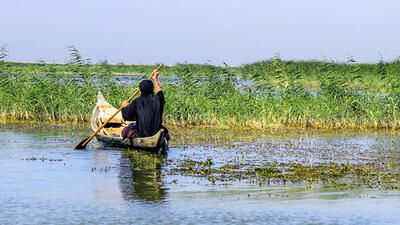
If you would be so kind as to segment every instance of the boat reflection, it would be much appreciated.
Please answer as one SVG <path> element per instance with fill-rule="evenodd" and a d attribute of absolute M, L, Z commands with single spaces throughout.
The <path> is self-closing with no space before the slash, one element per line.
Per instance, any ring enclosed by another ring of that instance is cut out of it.
<path fill-rule="evenodd" d="M 166 156 L 157 156 L 157 155 L 140 151 L 132 150 L 123 153 L 121 157 L 121 166 L 119 174 L 120 180 L 120 188 L 124 200 L 134 201 L 135 200 L 141 200 L 153 202 L 159 202 L 165 200 L 166 191 L 161 178 L 161 171 L 162 165 L 166 158 Z"/>

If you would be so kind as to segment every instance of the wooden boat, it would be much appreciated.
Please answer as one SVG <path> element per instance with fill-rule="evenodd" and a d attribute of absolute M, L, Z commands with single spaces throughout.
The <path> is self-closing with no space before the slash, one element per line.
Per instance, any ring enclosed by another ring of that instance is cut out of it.
<path fill-rule="evenodd" d="M 134 121 L 125 121 L 122 117 L 122 113 L 118 112 L 114 118 L 110 120 L 108 124 L 97 133 L 95 137 L 102 146 L 105 147 L 133 149 L 148 151 L 158 153 L 165 153 L 168 149 L 168 143 L 164 135 L 164 130 L 162 129 L 155 134 L 154 136 L 142 138 L 122 138 L 121 133 L 124 128 Z M 111 115 L 118 110 L 115 108 L 105 100 L 101 92 L 99 91 L 96 105 L 92 113 L 91 120 L 91 127 L 93 131 L 96 131 Z"/>

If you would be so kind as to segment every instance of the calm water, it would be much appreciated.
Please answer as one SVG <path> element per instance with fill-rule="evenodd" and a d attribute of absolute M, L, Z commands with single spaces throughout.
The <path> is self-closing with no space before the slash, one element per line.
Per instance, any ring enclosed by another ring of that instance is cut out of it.
<path fill-rule="evenodd" d="M 242 145 L 231 149 L 217 147 L 210 144 L 202 146 L 171 147 L 170 152 L 165 158 L 138 152 L 128 158 L 119 151 L 101 149 L 94 141 L 85 152 L 72 150 L 74 145 L 89 134 L 87 130 L 78 135 L 76 130 L 62 129 L 51 132 L 36 128 L 25 130 L 18 128 L 2 127 L 0 133 L 0 224 L 151 224 L 155 223 L 170 224 L 333 224 L 400 224 L 400 191 L 382 191 L 367 189 L 344 191 L 331 190 L 316 186 L 310 189 L 300 185 L 262 187 L 244 182 L 237 182 L 213 185 L 205 179 L 178 175 L 167 175 L 166 171 L 178 161 L 187 158 L 205 158 L 212 156 L 216 164 L 221 164 L 248 156 L 247 160 L 251 161 L 255 164 L 274 159 L 290 160 L 297 157 L 302 161 L 310 158 L 306 153 L 308 148 L 320 148 L 320 154 L 313 155 L 316 161 L 331 160 L 323 153 L 332 148 L 337 157 L 350 146 L 357 149 L 350 154 L 350 160 L 364 160 L 365 152 L 370 156 L 377 156 L 380 148 L 385 146 L 392 147 L 400 140 L 397 136 L 385 135 L 350 135 L 352 136 L 292 138 L 288 140 L 272 140 L 253 146 Z M 286 146 L 285 141 L 304 147 L 302 152 L 292 152 Z M 265 151 L 265 146 L 274 146 L 275 152 Z M 153 163 L 157 160 L 162 163 Z"/>

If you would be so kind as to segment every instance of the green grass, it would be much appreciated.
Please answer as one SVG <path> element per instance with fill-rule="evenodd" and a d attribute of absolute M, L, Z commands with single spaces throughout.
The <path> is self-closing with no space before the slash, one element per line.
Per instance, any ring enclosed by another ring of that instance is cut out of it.
<path fill-rule="evenodd" d="M 230 71 L 234 73 L 240 78 L 253 80 L 262 83 L 268 83 L 272 85 L 283 86 L 287 85 L 287 80 L 280 79 L 282 74 L 286 74 L 298 77 L 297 81 L 305 87 L 311 90 L 316 90 L 320 88 L 323 80 L 326 76 L 343 77 L 346 79 L 354 77 L 359 77 L 359 79 L 352 79 L 349 85 L 361 91 L 372 93 L 389 93 L 393 90 L 390 86 L 393 82 L 398 86 L 400 74 L 400 60 L 389 62 L 381 61 L 375 64 L 367 64 L 357 63 L 351 58 L 345 63 L 338 63 L 331 61 L 282 61 L 277 55 L 269 60 L 262 61 L 235 67 L 228 67 Z M 157 65 L 137 65 L 111 64 L 104 60 L 96 64 L 92 64 L 89 59 L 83 59 L 80 55 L 79 51 L 73 46 L 69 46 L 70 56 L 70 60 L 66 63 L 47 63 L 43 62 L 33 63 L 28 63 L 8 62 L 3 60 L 7 57 L 6 47 L 0 48 L 0 68 L 3 73 L 10 74 L 51 74 L 55 73 L 60 74 L 106 74 L 115 75 L 132 74 L 141 75 L 150 74 Z M 187 71 L 195 75 L 217 75 L 222 73 L 227 66 L 216 66 L 208 64 L 179 64 L 168 66 L 166 64 L 160 72 L 163 77 L 182 73 L 182 67 Z"/>
<path fill-rule="evenodd" d="M 400 116 L 398 108 L 400 101 L 399 95 L 388 95 L 377 97 L 373 95 L 363 95 L 335 80 L 331 80 L 323 89 L 316 94 L 300 88 L 295 81 L 277 94 L 273 93 L 261 93 L 257 90 L 249 90 L 243 93 L 235 87 L 233 78 L 229 79 L 222 79 L 214 76 L 201 80 L 194 79 L 186 74 L 181 76 L 182 82 L 178 84 L 162 85 L 165 93 L 167 102 L 164 115 L 166 123 L 182 126 L 201 125 L 209 125 L 229 127 L 243 127 L 265 129 L 275 127 L 294 128 L 399 128 Z M 113 82 L 112 77 L 105 75 L 96 84 L 91 76 L 77 81 L 69 75 L 61 75 L 53 74 L 45 76 L 35 76 L 27 74 L 18 75 L 4 75 L 0 77 L 0 116 L 9 119 L 48 121 L 84 122 L 88 121 L 95 103 L 97 90 L 101 89 L 108 101 L 118 107 L 121 101 L 128 98 L 133 92 L 136 85 L 118 85 Z"/>
<path fill-rule="evenodd" d="M 242 79 L 250 79 L 258 82 L 269 83 L 276 85 L 282 84 L 276 73 L 280 71 L 280 67 L 284 68 L 284 71 L 299 76 L 299 82 L 306 87 L 312 89 L 319 89 L 321 82 L 321 76 L 328 74 L 333 76 L 358 75 L 362 76 L 362 81 L 358 80 L 354 80 L 350 85 L 360 90 L 372 93 L 388 93 L 392 90 L 387 86 L 388 79 L 398 79 L 400 72 L 400 62 L 396 61 L 388 63 L 383 62 L 375 64 L 350 64 L 329 62 L 311 61 L 281 61 L 279 66 L 272 61 L 264 61 L 237 67 L 229 67 L 229 69 Z M 92 74 L 106 73 L 112 75 L 119 75 L 130 74 L 141 75 L 150 74 L 157 65 L 136 65 L 108 64 L 106 60 L 98 64 L 89 64 L 85 63 L 78 67 L 70 63 L 63 64 L 51 63 L 32 63 L 2 62 L 0 67 L 3 73 L 12 74 L 50 74 L 54 73 L 63 74 Z M 220 74 L 225 67 L 202 64 L 178 64 L 171 66 L 164 66 L 160 73 L 163 77 L 167 76 L 179 74 L 183 66 L 189 68 L 190 72 L 196 75 L 215 75 Z M 382 80 L 382 76 L 387 78 Z"/>
<path fill-rule="evenodd" d="M 285 128 L 339 128 L 366 129 L 373 128 L 398 129 L 400 122 L 399 118 L 400 94 L 398 70 L 399 62 L 371 64 L 341 64 L 322 62 L 298 62 L 282 61 L 276 57 L 269 61 L 238 67 L 218 67 L 207 65 L 182 64 L 164 68 L 161 73 L 169 74 L 171 69 L 182 81 L 174 84 L 162 84 L 167 103 L 164 114 L 166 124 L 180 126 L 208 125 L 231 128 L 250 128 L 254 129 Z M 121 101 L 128 98 L 137 86 L 138 80 L 134 81 L 132 85 L 116 85 L 113 68 L 118 66 L 105 63 L 93 65 L 84 60 L 76 49 L 71 48 L 71 61 L 67 64 L 20 64 L 0 61 L 0 117 L 7 119 L 59 122 L 86 122 L 90 119 L 91 111 L 95 105 L 97 89 L 102 90 L 107 100 L 118 108 Z M 240 88 L 236 87 L 238 75 L 256 80 L 253 85 Z M 145 68 L 143 72 L 148 74 L 157 66 L 149 65 L 135 68 Z M 387 93 L 383 95 L 372 95 L 377 86 L 381 87 L 379 93 Z M 75 78 L 69 74 L 81 74 L 81 79 Z M 316 83 L 315 88 L 307 85 L 311 83 Z M 200 74 L 200 68 L 204 69 Z"/>

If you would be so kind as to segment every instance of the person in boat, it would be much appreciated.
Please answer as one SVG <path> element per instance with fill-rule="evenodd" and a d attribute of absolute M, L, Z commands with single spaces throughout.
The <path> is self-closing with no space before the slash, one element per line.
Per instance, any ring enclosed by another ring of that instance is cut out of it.
<path fill-rule="evenodd" d="M 122 101 L 122 116 L 125 120 L 130 121 L 136 121 L 136 125 L 130 125 L 124 128 L 122 132 L 121 136 L 125 138 L 148 137 L 152 136 L 158 132 L 162 128 L 164 129 L 167 140 L 169 140 L 168 131 L 162 124 L 162 118 L 165 101 L 163 92 L 158 80 L 159 73 L 155 72 L 153 76 L 153 82 L 150 80 L 145 80 L 141 81 L 139 85 L 139 89 L 141 96 L 137 98 L 130 103 L 130 105 L 128 101 Z M 154 85 L 155 87 L 155 95 L 154 92 Z"/>

